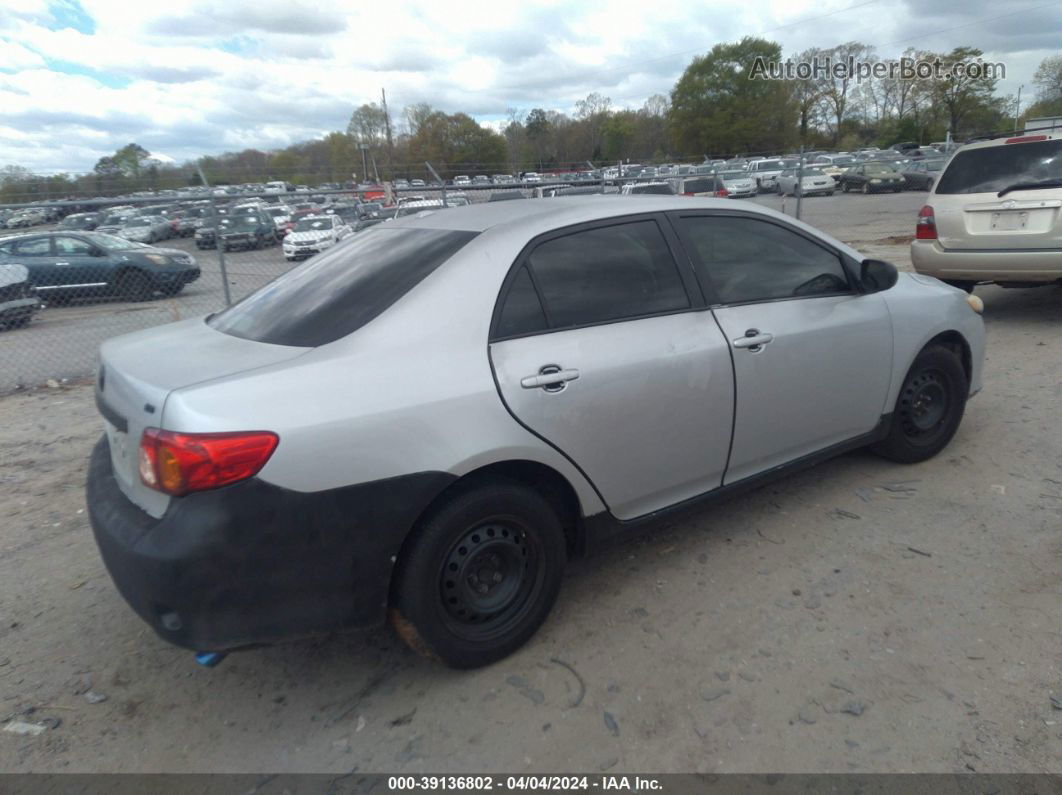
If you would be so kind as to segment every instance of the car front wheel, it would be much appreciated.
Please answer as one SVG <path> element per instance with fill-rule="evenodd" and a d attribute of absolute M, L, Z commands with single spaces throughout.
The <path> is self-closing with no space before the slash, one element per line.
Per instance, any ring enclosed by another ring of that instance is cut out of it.
<path fill-rule="evenodd" d="M 908 373 L 902 386 L 893 412 L 888 437 L 870 448 L 876 453 L 891 460 L 903 463 L 917 463 L 935 456 L 950 442 L 962 419 L 969 390 L 968 378 L 958 355 L 944 346 L 933 345 L 926 348 L 917 356 Z"/>
<path fill-rule="evenodd" d="M 391 595 L 390 619 L 398 634 L 415 651 L 456 668 L 475 668 L 500 660 L 522 646 L 544 622 L 559 592 L 566 556 L 565 534 L 555 511 L 539 494 L 516 482 L 500 478 L 462 488 L 418 524 L 408 540 L 398 564 Z"/>

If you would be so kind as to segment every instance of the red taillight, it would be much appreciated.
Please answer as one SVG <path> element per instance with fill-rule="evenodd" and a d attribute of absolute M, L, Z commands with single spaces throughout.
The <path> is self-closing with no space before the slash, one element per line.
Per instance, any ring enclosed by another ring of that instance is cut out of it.
<path fill-rule="evenodd" d="M 915 238 L 923 240 L 933 240 L 937 239 L 937 231 L 935 223 L 935 217 L 933 207 L 926 205 L 919 210 L 917 222 Z"/>
<path fill-rule="evenodd" d="M 729 195 L 728 191 L 724 187 L 714 192 L 715 197 L 723 198 L 727 198 Z"/>
<path fill-rule="evenodd" d="M 696 195 L 692 192 L 685 192 L 681 195 L 688 197 L 692 197 Z"/>
<path fill-rule="evenodd" d="M 1048 135 L 1033 135 L 1029 136 L 1011 137 L 1005 141 L 1006 144 L 1029 142 L 1043 141 L 1048 139 Z"/>
<path fill-rule="evenodd" d="M 263 467 L 280 441 L 275 433 L 261 431 L 225 433 L 187 434 L 148 428 L 142 435 L 139 454 L 139 471 L 142 482 L 149 487 L 174 496 L 220 487 L 251 477 Z"/>

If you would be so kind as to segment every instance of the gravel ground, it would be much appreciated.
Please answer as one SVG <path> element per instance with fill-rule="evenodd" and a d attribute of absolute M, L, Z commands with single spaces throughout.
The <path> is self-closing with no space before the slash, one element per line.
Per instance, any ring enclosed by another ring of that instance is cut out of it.
<path fill-rule="evenodd" d="M 1052 707 L 1051 696 L 1062 697 L 1062 535 L 1062 438 L 1056 418 L 1062 394 L 1062 290 L 982 290 L 990 336 L 984 390 L 971 404 L 952 445 L 933 461 L 906 467 L 855 452 L 662 529 L 644 540 L 571 567 L 557 607 L 540 634 L 511 658 L 481 671 L 456 673 L 414 657 L 388 630 L 318 639 L 231 655 L 218 669 L 200 669 L 189 654 L 157 639 L 120 599 L 102 565 L 87 524 L 83 498 L 84 463 L 100 429 L 87 385 L 50 389 L 0 398 L 0 729 L 18 721 L 46 727 L 37 737 L 0 731 L 0 771 L 222 772 L 783 771 L 1062 772 L 1062 710 Z M 845 235 L 869 251 L 903 254 L 888 236 L 906 232 L 897 216 Z"/>

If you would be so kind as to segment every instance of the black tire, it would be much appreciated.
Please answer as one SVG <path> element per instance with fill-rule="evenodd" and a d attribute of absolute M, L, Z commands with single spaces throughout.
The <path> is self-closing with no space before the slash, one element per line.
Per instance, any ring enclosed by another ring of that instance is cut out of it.
<path fill-rule="evenodd" d="M 178 295 L 184 288 L 184 283 L 179 283 L 175 285 L 169 285 L 161 289 L 161 291 L 164 296 L 170 297 Z"/>
<path fill-rule="evenodd" d="M 849 191 L 849 185 L 847 181 L 842 181 L 840 185 L 843 193 L 848 193 Z"/>
<path fill-rule="evenodd" d="M 460 490 L 420 522 L 407 541 L 394 578 L 389 611 L 391 622 L 402 639 L 416 652 L 455 668 L 476 668 L 507 657 L 531 638 L 546 618 L 558 594 L 566 561 L 566 548 L 563 530 L 555 511 L 539 494 L 516 482 L 502 479 L 481 482 Z"/>
<path fill-rule="evenodd" d="M 118 277 L 116 284 L 116 288 L 119 295 L 129 301 L 147 301 L 153 296 L 154 288 L 150 278 L 141 271 L 132 270 L 121 273 Z"/>
<path fill-rule="evenodd" d="M 832 190 L 825 192 L 824 196 L 831 197 L 834 195 L 834 191 Z"/>
<path fill-rule="evenodd" d="M 968 293 L 972 293 L 977 283 L 976 281 L 956 280 L 946 280 L 945 278 L 944 283 L 962 290 Z"/>
<path fill-rule="evenodd" d="M 949 443 L 961 422 L 969 390 L 967 376 L 958 355 L 947 348 L 934 345 L 921 350 L 906 376 L 896 403 L 888 436 L 871 448 L 875 453 L 891 460 L 903 463 L 917 463 L 935 456 Z"/>

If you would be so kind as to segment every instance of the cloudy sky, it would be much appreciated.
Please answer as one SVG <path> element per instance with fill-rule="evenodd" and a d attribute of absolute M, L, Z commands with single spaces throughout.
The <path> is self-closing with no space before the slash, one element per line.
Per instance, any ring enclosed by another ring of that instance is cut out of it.
<path fill-rule="evenodd" d="M 423 101 L 449 112 L 464 111 L 486 124 L 499 122 L 510 107 L 526 110 L 537 106 L 566 111 L 593 90 L 611 97 L 616 105 L 638 107 L 651 93 L 667 93 L 692 56 L 745 35 L 763 35 L 781 43 L 786 54 L 857 40 L 876 46 L 880 57 L 895 57 L 908 46 L 940 51 L 967 44 L 984 49 L 986 59 L 1004 61 L 1008 71 L 999 93 L 1012 94 L 1024 83 L 1023 103 L 1032 94 L 1031 77 L 1042 58 L 1060 51 L 1062 0 L 965 0 L 961 3 L 907 0 L 672 0 L 595 2 L 591 0 L 402 1 L 324 0 L 0 0 L 0 165 L 18 164 L 39 172 L 90 170 L 98 158 L 133 140 L 161 156 L 179 160 L 250 147 L 268 150 L 344 128 L 353 106 L 378 99 L 383 86 L 396 117 L 403 105 Z"/>

